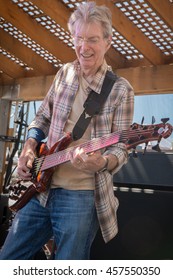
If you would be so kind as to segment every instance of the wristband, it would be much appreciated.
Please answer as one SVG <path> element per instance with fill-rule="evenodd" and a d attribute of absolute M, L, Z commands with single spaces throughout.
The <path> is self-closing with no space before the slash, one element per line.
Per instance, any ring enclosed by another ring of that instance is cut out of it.
<path fill-rule="evenodd" d="M 45 135 L 43 131 L 41 129 L 33 127 L 34 128 L 29 129 L 28 132 L 27 137 L 26 139 L 30 138 L 34 138 L 38 143 L 42 141 L 44 138 L 45 140 Z"/>

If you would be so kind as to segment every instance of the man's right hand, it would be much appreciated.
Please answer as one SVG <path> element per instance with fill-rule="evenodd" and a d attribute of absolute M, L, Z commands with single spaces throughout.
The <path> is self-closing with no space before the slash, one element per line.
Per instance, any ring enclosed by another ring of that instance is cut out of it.
<path fill-rule="evenodd" d="M 25 143 L 24 147 L 22 151 L 18 161 L 17 172 L 20 178 L 24 180 L 30 180 L 32 176 L 31 172 L 30 174 L 30 170 L 32 167 L 32 165 L 34 161 L 35 156 L 35 152 L 37 145 L 38 144 L 36 140 L 32 138 L 29 138 Z"/>

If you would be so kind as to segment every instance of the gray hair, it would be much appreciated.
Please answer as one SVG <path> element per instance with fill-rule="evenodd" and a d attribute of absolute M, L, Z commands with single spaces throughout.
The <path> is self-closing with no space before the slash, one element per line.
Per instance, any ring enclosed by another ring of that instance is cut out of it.
<path fill-rule="evenodd" d="M 102 26 L 103 30 L 103 34 L 105 38 L 109 38 L 107 37 L 112 36 L 112 16 L 110 10 L 105 6 L 97 6 L 95 2 L 87 2 L 79 5 L 77 8 L 71 15 L 68 22 L 68 28 L 72 36 L 73 35 L 74 35 L 77 21 L 78 22 L 81 22 L 88 23 L 96 21 L 94 22 L 100 22 Z"/>

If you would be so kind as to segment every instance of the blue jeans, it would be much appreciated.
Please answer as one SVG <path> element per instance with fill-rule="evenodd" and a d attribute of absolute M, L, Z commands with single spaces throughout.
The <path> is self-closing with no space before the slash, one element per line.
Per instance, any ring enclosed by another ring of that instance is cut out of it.
<path fill-rule="evenodd" d="M 53 236 L 56 243 L 57 248 L 55 256 L 55 259 L 60 259 L 67 260 L 74 259 L 78 260 L 83 259 L 89 259 L 90 255 L 90 248 L 98 229 L 98 222 L 94 200 L 94 191 L 86 190 L 75 191 L 60 188 L 56 189 L 51 189 L 49 195 L 46 207 L 41 206 L 38 200 L 34 197 L 21 209 L 16 214 L 9 232 L 4 244 L 0 253 L 0 259 L 9 260 L 17 260 L 32 259 L 35 254 L 40 250 L 45 243 Z"/>

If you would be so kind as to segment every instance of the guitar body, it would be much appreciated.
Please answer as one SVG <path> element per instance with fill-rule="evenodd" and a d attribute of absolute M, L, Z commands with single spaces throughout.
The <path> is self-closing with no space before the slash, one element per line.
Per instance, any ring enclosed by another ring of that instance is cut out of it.
<path fill-rule="evenodd" d="M 28 201 L 37 193 L 36 185 L 31 181 L 17 180 L 13 185 L 13 183 L 8 186 L 9 194 L 9 196 L 8 205 L 11 211 L 15 211 L 16 212 L 21 208 L 28 203 Z"/>
<path fill-rule="evenodd" d="M 9 194 L 9 202 L 8 202 L 10 210 L 15 211 L 15 212 L 19 210 L 21 208 L 37 193 L 43 192 L 47 190 L 49 188 L 54 170 L 55 170 L 56 166 L 53 167 L 45 170 L 41 171 L 41 164 L 37 170 L 33 167 L 30 172 L 32 173 L 32 178 L 30 181 L 18 180 L 14 183 L 13 183 L 8 186 Z M 40 159 L 42 164 L 42 159 L 47 156 L 53 154 L 56 150 L 56 152 L 64 149 L 72 142 L 71 135 L 70 133 L 65 136 L 59 141 L 49 150 L 46 144 L 42 142 L 39 146 L 37 153 L 38 153 L 38 157 L 34 158 L 37 163 Z"/>
<path fill-rule="evenodd" d="M 70 154 L 77 146 L 67 148 L 72 141 L 71 133 L 68 133 L 61 139 L 49 150 L 46 145 L 47 144 L 42 144 L 39 149 L 39 155 L 35 159 L 31 171 L 32 177 L 31 181 L 18 180 L 15 184 L 11 184 L 9 187 L 9 206 L 11 210 L 16 211 L 23 207 L 31 198 L 34 194 L 45 191 L 49 188 L 54 170 L 60 164 L 65 162 L 70 161 Z M 163 123 L 152 125 L 140 125 L 136 123 L 132 124 L 128 130 L 122 131 L 114 132 L 108 135 L 104 135 L 103 137 L 93 139 L 85 142 L 79 146 L 84 149 L 85 153 L 90 153 L 112 145 L 121 142 L 125 144 L 127 149 L 134 149 L 138 144 L 144 143 L 147 145 L 148 142 L 157 140 L 158 144 L 152 149 L 159 151 L 159 144 L 162 138 L 166 138 L 170 136 L 173 130 L 173 127 L 168 123 L 166 123 L 168 119 L 162 119 Z"/>

